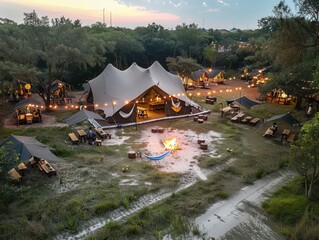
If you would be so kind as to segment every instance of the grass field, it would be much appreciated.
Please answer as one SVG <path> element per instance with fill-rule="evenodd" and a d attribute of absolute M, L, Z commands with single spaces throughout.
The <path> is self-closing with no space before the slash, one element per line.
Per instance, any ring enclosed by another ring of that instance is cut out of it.
<path fill-rule="evenodd" d="M 129 209 L 132 203 L 146 194 L 155 193 L 161 190 L 172 191 L 178 189 L 181 179 L 188 174 L 164 173 L 159 171 L 146 161 L 137 161 L 128 159 L 127 152 L 131 149 L 138 149 L 144 147 L 145 143 L 136 140 L 140 138 L 141 132 L 151 125 L 140 125 L 137 130 L 133 127 L 116 130 L 116 135 L 127 138 L 122 145 L 97 147 L 86 145 L 71 145 L 66 133 L 74 131 L 73 127 L 1 128 L 0 138 L 4 140 L 9 134 L 33 136 L 41 142 L 55 149 L 55 153 L 65 161 L 54 166 L 59 174 L 50 178 L 46 176 L 36 168 L 30 168 L 25 175 L 21 184 L 14 184 L 7 180 L 2 178 L 1 182 L 0 217 L 0 230 L 2 239 L 36 239 L 47 239 L 66 232 L 75 233 L 80 230 L 82 225 L 91 219 L 99 217 L 107 218 L 109 213 L 116 209 L 123 208 Z M 256 126 L 257 127 L 231 123 L 228 117 L 221 118 L 218 105 L 206 105 L 201 98 L 195 98 L 203 107 L 212 110 L 207 122 L 203 124 L 193 124 L 192 118 L 187 118 L 157 122 L 156 126 L 165 128 L 184 129 L 191 129 L 198 133 L 214 131 L 222 134 L 222 142 L 216 145 L 216 152 L 219 158 L 214 158 L 204 154 L 198 157 L 200 167 L 209 170 L 218 165 L 235 158 L 223 171 L 209 176 L 206 181 L 199 181 L 195 184 L 154 205 L 145 208 L 119 222 L 110 222 L 88 239 L 137 239 L 144 236 L 148 239 L 159 239 L 169 230 L 173 236 L 179 236 L 190 233 L 199 234 L 195 226 L 191 225 L 191 219 L 201 213 L 212 203 L 230 196 L 246 184 L 252 184 L 256 180 L 287 165 L 289 154 L 289 146 L 273 140 L 261 137 L 266 127 Z M 270 115 L 292 111 L 292 106 L 283 106 L 266 104 L 255 107 L 246 114 L 266 118 Z M 137 185 L 121 184 L 121 180 L 134 180 Z M 69 114 L 56 112 L 54 114 L 62 120 Z M 89 124 L 83 123 L 74 127 L 88 129 Z M 129 171 L 124 173 L 122 167 L 128 167 Z M 225 150 L 231 147 L 232 153 Z M 281 128 L 286 126 L 282 123 Z"/>

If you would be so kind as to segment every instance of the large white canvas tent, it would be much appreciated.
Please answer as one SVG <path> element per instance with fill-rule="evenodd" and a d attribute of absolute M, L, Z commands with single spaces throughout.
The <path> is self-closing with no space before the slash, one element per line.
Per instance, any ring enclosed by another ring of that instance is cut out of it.
<path fill-rule="evenodd" d="M 136 117 L 137 108 L 137 104 L 145 101 L 149 102 L 155 99 L 147 99 L 148 94 L 151 90 L 157 94 L 165 106 L 165 112 L 166 116 L 189 114 L 192 107 L 198 108 L 199 106 L 187 97 L 182 83 L 179 77 L 168 72 L 156 61 L 147 69 L 140 67 L 135 63 L 134 63 L 127 69 L 123 71 L 116 68 L 111 64 L 108 64 L 104 71 L 96 78 L 88 82 L 91 89 L 91 103 L 95 105 L 95 109 L 102 109 L 107 118 L 116 119 L 117 123 L 133 122 Z"/>

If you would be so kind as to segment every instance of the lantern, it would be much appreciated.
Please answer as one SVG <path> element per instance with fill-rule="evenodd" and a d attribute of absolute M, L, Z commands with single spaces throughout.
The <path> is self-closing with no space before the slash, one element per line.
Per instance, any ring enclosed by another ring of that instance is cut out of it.
<path fill-rule="evenodd" d="M 26 84 L 25 85 L 25 89 L 30 90 L 31 89 L 31 85 L 28 83 Z"/>

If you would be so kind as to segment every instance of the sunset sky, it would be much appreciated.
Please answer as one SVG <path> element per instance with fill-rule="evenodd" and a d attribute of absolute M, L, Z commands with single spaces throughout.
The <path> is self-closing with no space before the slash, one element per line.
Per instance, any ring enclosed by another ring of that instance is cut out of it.
<path fill-rule="evenodd" d="M 173 29 L 178 25 L 184 23 L 188 24 L 195 23 L 200 27 L 218 29 L 230 29 L 234 27 L 241 29 L 257 29 L 259 19 L 272 15 L 272 11 L 275 5 L 279 4 L 279 0 L 197 0 L 50 0 L 0 0 L 0 17 L 10 19 L 19 23 L 23 23 L 23 12 L 29 12 L 36 11 L 39 17 L 46 16 L 53 18 L 64 16 L 73 20 L 80 19 L 83 25 L 90 25 L 97 22 L 103 22 L 103 16 L 108 27 L 111 23 L 115 27 L 121 27 L 134 28 L 138 26 L 146 26 L 154 22 L 161 25 L 166 28 Z M 290 6 L 294 6 L 291 0 L 285 0 Z"/>

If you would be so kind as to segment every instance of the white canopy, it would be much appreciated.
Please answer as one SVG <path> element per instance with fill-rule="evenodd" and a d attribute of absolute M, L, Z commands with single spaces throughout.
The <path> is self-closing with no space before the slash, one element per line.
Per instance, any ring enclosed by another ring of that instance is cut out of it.
<path fill-rule="evenodd" d="M 94 104 L 97 104 L 99 109 L 103 109 L 107 117 L 114 115 L 119 110 L 129 102 L 135 99 L 148 90 L 153 87 L 156 86 L 169 95 L 171 95 L 193 106 L 199 106 L 186 96 L 183 84 L 179 77 L 168 72 L 156 61 L 147 69 L 140 67 L 135 63 L 134 63 L 127 69 L 123 71 L 116 68 L 111 64 L 108 64 L 104 71 L 97 77 L 89 81 L 94 100 Z"/>

